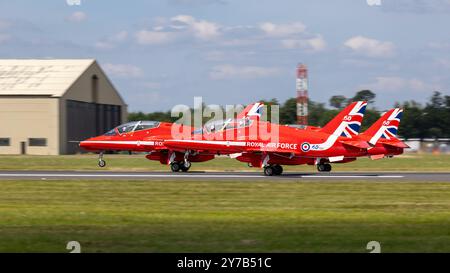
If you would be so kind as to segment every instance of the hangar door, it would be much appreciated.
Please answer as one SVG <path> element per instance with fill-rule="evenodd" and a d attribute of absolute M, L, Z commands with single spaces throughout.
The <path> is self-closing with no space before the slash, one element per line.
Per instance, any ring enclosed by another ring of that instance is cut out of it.
<path fill-rule="evenodd" d="M 80 141 L 91 137 L 100 135 L 121 124 L 122 123 L 121 116 L 121 106 L 117 105 L 111 105 L 94 103 L 90 103 L 71 100 L 66 100 L 67 126 L 67 141 Z M 80 151 L 77 143 L 72 143 L 68 142 L 67 147 L 67 153 L 72 154 Z"/>

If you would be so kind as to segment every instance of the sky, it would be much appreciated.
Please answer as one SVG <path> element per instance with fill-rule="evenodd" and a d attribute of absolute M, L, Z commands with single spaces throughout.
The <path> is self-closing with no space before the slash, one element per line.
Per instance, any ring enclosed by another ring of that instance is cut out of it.
<path fill-rule="evenodd" d="M 10 1 L 0 0 L 0 58 L 95 58 L 106 72 L 129 106 L 129 111 L 167 111 L 177 104 L 194 105 L 194 96 L 201 96 L 206 104 L 248 104 L 258 100 L 275 98 L 280 102 L 295 96 L 295 70 L 298 63 L 305 63 L 309 70 L 309 95 L 312 100 L 326 103 L 332 95 L 352 96 L 360 89 L 370 89 L 378 95 L 374 107 L 380 110 L 388 109 L 397 101 L 414 100 L 425 103 L 435 90 L 450 95 L 450 0 L 271 0 L 160 0 L 156 1 L 76 0 Z"/>

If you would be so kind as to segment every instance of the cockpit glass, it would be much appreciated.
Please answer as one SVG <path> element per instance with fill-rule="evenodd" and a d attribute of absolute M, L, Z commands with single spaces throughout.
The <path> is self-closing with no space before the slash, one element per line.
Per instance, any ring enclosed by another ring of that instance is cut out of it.
<path fill-rule="evenodd" d="M 117 127 L 119 133 L 121 134 L 131 132 L 133 131 L 138 122 L 131 122 L 129 123 L 128 123 L 121 125 Z"/>
<path fill-rule="evenodd" d="M 236 129 L 247 127 L 251 125 L 252 124 L 252 120 L 246 119 L 230 119 L 226 120 L 221 120 L 211 121 L 206 124 L 205 123 L 204 129 L 206 132 L 211 133 L 223 131 L 223 130 Z"/>
<path fill-rule="evenodd" d="M 104 134 L 106 136 L 112 136 L 116 135 L 116 133 L 115 129 L 113 129 Z"/>
<path fill-rule="evenodd" d="M 138 131 L 143 130 L 145 130 L 159 127 L 160 123 L 161 122 L 153 121 L 133 121 L 135 122 L 131 122 L 120 125 L 114 129 L 106 133 L 105 135 L 115 135 L 116 133 L 116 128 L 120 135 L 121 134 Z"/>
<path fill-rule="evenodd" d="M 158 127 L 160 123 L 155 121 L 141 121 L 136 127 L 134 131 L 137 131 L 150 129 Z"/>

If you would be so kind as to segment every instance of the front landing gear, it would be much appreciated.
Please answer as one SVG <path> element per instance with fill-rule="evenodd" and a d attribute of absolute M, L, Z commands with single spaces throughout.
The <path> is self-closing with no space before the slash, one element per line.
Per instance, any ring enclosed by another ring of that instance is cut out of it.
<path fill-rule="evenodd" d="M 102 168 L 106 166 L 106 162 L 107 161 L 103 160 L 103 152 L 100 152 L 99 155 L 98 165 L 101 169 Z"/>
<path fill-rule="evenodd" d="M 283 173 L 283 169 L 281 165 L 271 165 L 273 166 L 268 166 L 264 167 L 264 175 L 266 176 L 281 175 Z"/>
<path fill-rule="evenodd" d="M 320 172 L 330 172 L 332 170 L 332 166 L 329 164 L 318 164 L 317 166 L 317 170 Z"/>

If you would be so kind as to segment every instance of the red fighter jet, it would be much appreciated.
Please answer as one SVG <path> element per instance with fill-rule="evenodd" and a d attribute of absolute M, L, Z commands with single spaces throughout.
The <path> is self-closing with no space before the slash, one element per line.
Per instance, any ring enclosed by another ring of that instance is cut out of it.
<path fill-rule="evenodd" d="M 106 162 L 103 158 L 104 152 L 109 151 L 121 151 L 148 152 L 147 159 L 159 161 L 162 164 L 167 164 L 171 166 L 172 171 L 176 172 L 180 171 L 187 172 L 191 166 L 191 162 L 204 162 L 214 159 L 215 155 L 208 152 L 204 152 L 198 151 L 194 152 L 189 150 L 181 152 L 172 150 L 168 148 L 164 145 L 164 141 L 176 137 L 172 135 L 173 123 L 150 121 L 135 121 L 120 125 L 101 136 L 93 137 L 79 143 L 80 147 L 86 150 L 99 153 L 99 159 L 98 163 L 99 167 L 106 167 Z M 251 119 L 259 115 L 259 109 L 263 106 L 259 103 L 247 107 L 237 117 L 242 120 L 246 118 Z M 181 126 L 177 129 L 180 131 L 186 130 L 189 134 L 195 134 L 194 128 L 187 126 Z"/>
<path fill-rule="evenodd" d="M 180 152 L 193 151 L 198 151 L 216 154 L 232 154 L 237 160 L 248 163 L 251 167 L 259 167 L 264 169 L 264 174 L 268 176 L 279 175 L 284 171 L 281 165 L 299 165 L 304 164 L 317 165 L 319 171 L 331 171 L 330 162 L 341 163 L 352 161 L 357 157 L 367 155 L 367 149 L 371 147 L 367 141 L 357 138 L 367 103 L 362 100 L 351 104 L 326 125 L 322 128 L 301 129 L 247 118 L 234 120 L 216 121 L 211 124 L 206 124 L 200 137 L 196 136 L 191 139 L 168 139 L 164 141 L 164 145 L 172 150 Z M 260 128 L 265 128 L 265 132 L 271 132 L 272 138 L 267 138 L 267 133 L 261 133 Z"/>

